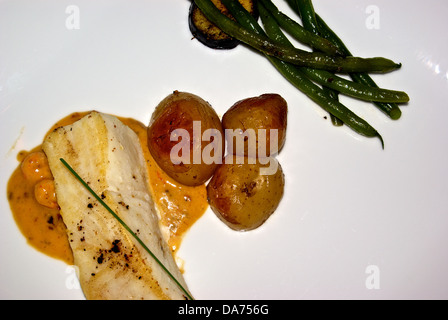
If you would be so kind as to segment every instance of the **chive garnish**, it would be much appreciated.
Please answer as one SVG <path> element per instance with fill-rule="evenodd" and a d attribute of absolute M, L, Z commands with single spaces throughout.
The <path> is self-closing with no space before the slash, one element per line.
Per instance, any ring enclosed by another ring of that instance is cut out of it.
<path fill-rule="evenodd" d="M 103 201 L 77 173 L 62 157 L 60 160 L 63 164 L 74 176 L 78 180 L 96 199 L 100 204 L 104 206 L 107 211 L 130 233 L 160 266 L 179 287 L 186 295 L 189 300 L 194 300 L 192 296 L 188 292 L 178 281 L 163 264 L 152 252 L 144 243 L 120 217 Z"/>

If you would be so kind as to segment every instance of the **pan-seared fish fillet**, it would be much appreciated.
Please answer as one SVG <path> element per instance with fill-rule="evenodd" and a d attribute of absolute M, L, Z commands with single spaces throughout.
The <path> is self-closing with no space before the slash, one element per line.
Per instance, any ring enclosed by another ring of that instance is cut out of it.
<path fill-rule="evenodd" d="M 160 231 L 158 216 L 149 189 L 147 170 L 138 137 L 132 130 L 113 116 L 96 112 L 92 112 L 72 125 L 58 128 L 44 140 L 43 149 L 47 156 L 55 181 L 56 192 L 63 220 L 67 227 L 70 244 L 73 252 L 75 265 L 79 268 L 79 281 L 87 299 L 186 299 L 185 295 L 179 287 L 143 248 L 101 204 L 81 185 L 61 162 L 60 157 L 64 159 L 140 238 L 180 283 L 186 288 L 186 284 Z"/>

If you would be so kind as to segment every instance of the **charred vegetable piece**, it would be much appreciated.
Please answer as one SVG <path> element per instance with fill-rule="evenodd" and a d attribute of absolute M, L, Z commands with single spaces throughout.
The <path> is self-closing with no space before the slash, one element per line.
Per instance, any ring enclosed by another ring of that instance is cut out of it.
<path fill-rule="evenodd" d="M 210 22 L 196 4 L 192 1 L 189 12 L 189 28 L 194 37 L 203 44 L 211 48 L 218 49 L 234 49 L 240 42 L 236 39 L 228 35 L 214 24 Z M 255 17 L 258 17 L 257 7 L 254 2 L 254 0 L 239 0 L 242 6 Z M 226 8 L 221 2 L 220 0 L 214 0 L 212 1 L 221 12 L 230 18 L 233 18 Z"/>

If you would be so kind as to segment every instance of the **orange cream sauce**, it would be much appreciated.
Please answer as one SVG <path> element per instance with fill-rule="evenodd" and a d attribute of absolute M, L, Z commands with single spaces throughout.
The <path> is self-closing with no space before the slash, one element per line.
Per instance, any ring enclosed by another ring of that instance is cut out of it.
<path fill-rule="evenodd" d="M 19 164 L 9 179 L 7 189 L 8 200 L 15 220 L 20 230 L 30 245 L 43 253 L 66 262 L 68 264 L 73 264 L 73 256 L 69 244 L 64 224 L 58 208 L 51 205 L 51 196 L 52 190 L 43 186 L 47 181 L 51 183 L 52 175 L 45 160 L 38 168 L 32 167 L 33 177 L 25 173 L 30 171 L 30 167 L 24 168 L 24 163 L 30 163 L 28 159 L 24 162 L 27 155 L 43 152 L 40 145 L 29 151 L 19 151 L 17 158 Z M 182 185 L 171 178 L 158 166 L 147 147 L 147 127 L 139 121 L 129 118 L 119 118 L 122 122 L 130 127 L 138 135 L 146 161 L 152 195 L 156 206 L 161 217 L 161 223 L 169 232 L 168 243 L 174 256 L 179 248 L 183 237 L 187 231 L 203 214 L 207 210 L 208 205 L 205 185 L 194 187 Z M 68 125 L 82 118 L 87 112 L 71 114 L 54 124 L 48 133 L 52 132 L 57 127 Z M 42 199 L 42 191 L 49 194 L 50 199 Z"/>

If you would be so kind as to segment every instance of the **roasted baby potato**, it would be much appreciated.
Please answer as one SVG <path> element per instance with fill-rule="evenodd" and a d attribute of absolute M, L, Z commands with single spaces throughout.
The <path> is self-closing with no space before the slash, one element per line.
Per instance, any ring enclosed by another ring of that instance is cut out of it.
<path fill-rule="evenodd" d="M 192 186 L 204 184 L 213 174 L 217 166 L 221 163 L 225 150 L 224 135 L 220 119 L 210 104 L 198 96 L 187 92 L 174 91 L 159 103 L 153 114 L 148 127 L 148 147 L 157 164 L 171 177 L 178 182 L 185 185 Z M 203 136 L 206 131 L 211 134 L 208 142 Z"/>
<path fill-rule="evenodd" d="M 223 164 L 219 166 L 214 175 L 207 186 L 207 195 L 210 206 L 215 214 L 229 227 L 234 230 L 241 231 L 246 231 L 254 229 L 263 224 L 277 208 L 283 195 L 285 182 L 283 172 L 278 160 L 272 157 L 263 159 L 270 161 L 266 164 L 262 164 L 258 161 L 253 164 L 248 163 L 250 158 L 231 155 L 227 155 Z M 268 172 L 262 172 L 263 169 Z"/>
<path fill-rule="evenodd" d="M 279 152 L 283 146 L 286 138 L 287 120 L 287 103 L 279 94 L 264 94 L 257 97 L 253 97 L 241 100 L 235 103 L 224 115 L 222 121 L 225 130 L 229 153 L 254 157 L 260 157 L 273 155 Z M 274 142 L 271 149 L 271 137 L 275 138 L 271 129 L 277 129 L 277 147 Z M 261 134 L 260 129 L 265 129 L 265 139 Z M 265 147 L 263 154 L 260 154 L 259 147 Z M 233 131 L 233 135 L 228 134 Z M 253 137 L 249 134 L 253 132 Z"/>

